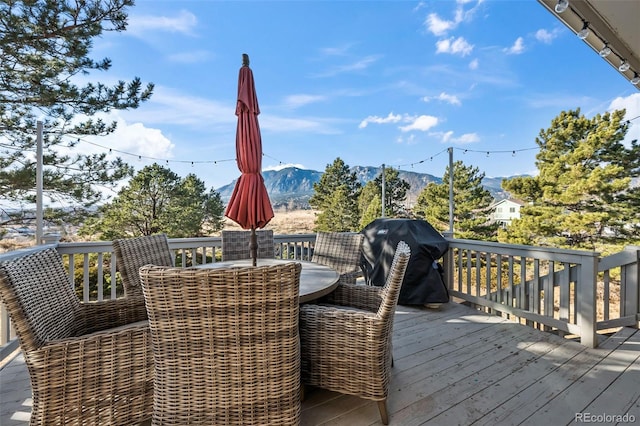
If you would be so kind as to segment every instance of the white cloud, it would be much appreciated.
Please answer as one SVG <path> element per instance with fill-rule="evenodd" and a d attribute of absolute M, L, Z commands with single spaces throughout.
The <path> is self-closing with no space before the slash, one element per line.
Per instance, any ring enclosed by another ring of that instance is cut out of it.
<path fill-rule="evenodd" d="M 512 46 L 508 48 L 503 49 L 503 51 L 507 54 L 513 54 L 511 55 L 519 54 L 523 53 L 525 48 L 524 45 L 524 41 L 522 37 L 518 37 Z"/>
<path fill-rule="evenodd" d="M 136 36 L 140 36 L 144 33 L 151 31 L 159 31 L 173 33 L 180 33 L 188 35 L 193 35 L 193 29 L 197 24 L 197 19 L 194 14 L 185 10 L 181 10 L 177 16 L 173 17 L 146 15 L 136 15 L 134 14 L 129 17 L 129 22 L 126 33 Z"/>
<path fill-rule="evenodd" d="M 437 36 L 440 36 L 445 34 L 450 30 L 456 27 L 457 23 L 453 21 L 444 20 L 434 13 L 430 13 L 427 17 L 425 24 L 427 27 L 428 31 Z"/>
<path fill-rule="evenodd" d="M 450 95 L 444 92 L 438 96 L 438 99 L 447 103 L 454 105 L 461 105 L 461 102 L 458 97 L 454 95 Z"/>
<path fill-rule="evenodd" d="M 451 138 L 451 142 L 459 144 L 464 144 L 475 143 L 480 141 L 480 137 L 475 133 L 467 133 L 455 138 Z"/>
<path fill-rule="evenodd" d="M 461 105 L 461 102 L 459 98 L 455 95 L 451 95 L 444 92 L 443 92 L 438 95 L 439 96 L 429 97 L 425 97 L 422 99 L 426 102 L 428 102 L 432 99 L 438 100 L 454 105 Z"/>
<path fill-rule="evenodd" d="M 289 108 L 296 108 L 313 103 L 324 101 L 326 98 L 326 96 L 318 95 L 299 94 L 287 96 L 284 100 L 285 105 Z"/>
<path fill-rule="evenodd" d="M 479 63 L 478 59 L 474 59 L 469 63 L 469 67 L 471 70 L 475 70 L 478 69 L 479 65 Z"/>
<path fill-rule="evenodd" d="M 340 46 L 320 48 L 320 51 L 323 55 L 328 56 L 345 56 L 351 48 L 354 45 L 351 43 Z"/>
<path fill-rule="evenodd" d="M 383 118 L 378 116 L 369 116 L 360 123 L 358 127 L 361 128 L 365 128 L 370 123 L 380 124 L 391 123 L 396 123 L 402 120 L 402 115 L 394 115 L 391 111 L 388 116 Z"/>
<path fill-rule="evenodd" d="M 406 132 L 414 130 L 421 131 L 427 131 L 431 128 L 437 125 L 439 121 L 437 117 L 425 115 L 421 115 L 416 118 L 412 123 L 406 126 L 401 126 L 400 129 L 401 131 Z"/>
<path fill-rule="evenodd" d="M 340 74 L 350 72 L 363 70 L 367 68 L 379 60 L 383 56 L 379 55 L 371 55 L 355 61 L 351 63 L 342 65 L 335 66 L 331 68 L 324 72 L 314 74 L 311 76 L 318 77 L 331 77 Z"/>
<path fill-rule="evenodd" d="M 462 135 L 458 137 L 454 137 L 454 131 L 448 131 L 446 132 L 436 132 L 429 135 L 439 138 L 441 143 L 460 144 L 458 145 L 480 142 L 480 137 L 475 133 L 467 133 Z"/>
<path fill-rule="evenodd" d="M 558 31 L 556 30 L 550 32 L 545 29 L 539 29 L 535 34 L 535 38 L 539 41 L 546 44 L 550 44 L 558 35 Z"/>
<path fill-rule="evenodd" d="M 475 13 L 478 8 L 483 2 L 483 0 L 478 0 L 475 6 L 467 10 L 463 9 L 465 5 L 474 1 L 475 0 L 457 0 L 457 5 L 454 14 L 454 20 L 448 20 L 441 18 L 437 13 L 430 13 L 427 17 L 424 23 L 428 31 L 437 36 L 441 36 L 446 34 L 451 30 L 456 29 L 461 22 L 468 22 L 472 20 Z"/>
<path fill-rule="evenodd" d="M 619 97 L 613 100 L 609 106 L 609 111 L 624 109 L 626 110 L 625 119 L 629 120 L 636 118 L 630 125 L 624 141 L 640 140 L 640 118 L 635 117 L 640 116 L 640 93 L 636 93 L 623 98 Z"/>
<path fill-rule="evenodd" d="M 83 154 L 109 153 L 114 157 L 120 157 L 126 162 L 134 164 L 137 156 L 154 159 L 169 159 L 174 157 L 173 152 L 175 145 L 158 129 L 148 127 L 140 122 L 128 122 L 120 115 L 120 111 L 112 111 L 107 114 L 101 114 L 97 116 L 107 122 L 117 121 L 116 131 L 106 136 L 84 136 L 80 138 L 80 144 L 74 148 L 68 149 L 61 146 L 59 151 L 69 153 L 73 150 L 81 150 Z"/>
<path fill-rule="evenodd" d="M 436 44 L 436 53 L 447 53 L 452 54 L 459 55 L 463 57 L 469 55 L 472 51 L 474 46 L 470 44 L 462 37 L 455 38 L 451 36 L 451 38 L 439 40 Z"/>

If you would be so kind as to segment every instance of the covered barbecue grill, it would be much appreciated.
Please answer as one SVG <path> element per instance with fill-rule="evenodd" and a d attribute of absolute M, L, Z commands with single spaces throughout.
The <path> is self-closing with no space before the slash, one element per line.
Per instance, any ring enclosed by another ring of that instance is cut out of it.
<path fill-rule="evenodd" d="M 438 260 L 448 251 L 448 243 L 441 234 L 427 222 L 423 220 L 379 218 L 370 223 L 360 232 L 365 235 L 363 246 L 363 255 L 361 261 L 361 266 L 367 285 L 383 286 L 390 269 L 396 246 L 399 241 L 404 241 L 411 247 L 411 255 L 399 296 L 398 304 L 413 305 L 422 304 L 445 303 L 449 301 L 449 296 L 444 279 L 442 267 Z"/>

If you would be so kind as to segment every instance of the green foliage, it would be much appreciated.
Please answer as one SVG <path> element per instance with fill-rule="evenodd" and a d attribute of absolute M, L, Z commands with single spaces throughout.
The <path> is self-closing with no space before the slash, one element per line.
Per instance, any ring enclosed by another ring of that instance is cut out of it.
<path fill-rule="evenodd" d="M 587 118 L 577 110 L 560 113 L 546 130 L 541 130 L 535 141 L 541 149 L 536 158 L 536 165 L 539 171 L 537 176 L 520 178 L 502 182 L 503 188 L 529 204 L 520 209 L 521 218 L 514 221 L 508 229 L 500 232 L 499 238 L 501 242 L 581 248 L 592 250 L 603 244 L 619 243 L 636 239 L 640 236 L 640 188 L 631 188 L 631 179 L 640 175 L 640 149 L 636 140 L 625 146 L 622 142 L 627 132 L 629 124 L 622 121 L 626 112 L 622 110 Z"/>
<path fill-rule="evenodd" d="M 402 203 L 405 201 L 407 192 L 410 188 L 410 184 L 403 179 L 399 179 L 399 171 L 392 168 L 384 168 L 385 180 L 385 217 L 404 217 L 407 213 Z M 359 209 L 362 215 L 360 221 L 360 227 L 363 228 L 373 220 L 382 216 L 382 173 L 373 180 L 367 182 L 363 188 L 359 198 Z"/>
<path fill-rule="evenodd" d="M 100 208 L 100 215 L 96 218 L 88 220 L 81 230 L 81 234 L 98 234 L 103 239 L 110 240 L 121 238 L 164 233 L 173 238 L 202 236 L 205 232 L 214 232 L 222 229 L 224 206 L 218 193 L 213 190 L 207 193 L 204 183 L 191 173 L 184 180 L 167 168 L 155 164 L 144 168 L 130 181 L 128 186 L 122 188 L 114 200 Z"/>
<path fill-rule="evenodd" d="M 77 77 L 107 70 L 111 67 L 110 59 L 94 60 L 91 51 L 93 40 L 107 31 L 124 31 L 127 24 L 127 9 L 135 4 L 133 0 L 37 1 L 7 1 L 0 3 L 0 121 L 0 137 L 4 140 L 0 157 L 0 199 L 24 202 L 35 202 L 36 163 L 33 155 L 36 149 L 36 122 L 42 117 L 44 130 L 43 143 L 44 176 L 43 181 L 46 196 L 59 201 L 89 206 L 101 201 L 102 193 L 96 186 L 110 186 L 131 175 L 132 169 L 120 159 L 108 160 L 106 154 L 84 154 L 76 148 L 78 137 L 86 135 L 107 135 L 116 129 L 116 122 L 107 123 L 94 117 L 97 113 L 136 108 L 151 97 L 153 85 L 149 83 L 145 88 L 138 77 L 129 82 L 120 81 L 111 87 L 101 83 L 87 83 L 83 86 L 76 85 Z"/>
<path fill-rule="evenodd" d="M 485 175 L 479 172 L 478 167 L 467 166 L 461 161 L 456 161 L 453 166 L 454 210 L 454 236 L 458 238 L 484 240 L 494 240 L 498 225 L 489 221 L 490 212 L 489 207 L 493 203 L 493 198 L 488 190 L 482 186 L 482 181 Z M 445 231 L 449 229 L 449 167 L 447 167 L 441 184 L 430 182 L 421 192 L 414 207 L 414 214 L 427 221 L 438 230 Z"/>
<path fill-rule="evenodd" d="M 312 207 L 320 211 L 316 221 L 316 230 L 321 231 L 356 231 L 359 223 L 358 198 L 361 190 L 361 186 L 355 173 L 351 173 L 348 166 L 338 157 L 333 164 L 328 165 L 319 182 L 314 184 L 314 195 L 310 198 L 309 202 Z"/>

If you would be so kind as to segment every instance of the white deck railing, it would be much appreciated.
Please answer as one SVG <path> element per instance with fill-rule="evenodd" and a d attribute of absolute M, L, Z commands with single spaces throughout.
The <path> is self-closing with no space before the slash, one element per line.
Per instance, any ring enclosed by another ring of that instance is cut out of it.
<path fill-rule="evenodd" d="M 594 347 L 598 345 L 598 331 L 604 332 L 616 327 L 627 326 L 637 327 L 639 318 L 638 268 L 640 247 L 630 246 L 621 252 L 602 258 L 595 252 L 513 245 L 468 240 L 448 239 L 450 246 L 445 258 L 445 270 L 451 295 L 470 303 L 486 311 L 502 315 L 543 330 L 554 331 L 561 335 L 575 336 L 586 346 Z"/>
<path fill-rule="evenodd" d="M 598 332 L 621 326 L 637 327 L 640 316 L 639 266 L 640 247 L 631 246 L 616 254 L 602 258 L 595 252 L 557 249 L 495 243 L 471 240 L 448 239 L 450 248 L 444 259 L 446 280 L 451 296 L 468 302 L 484 310 L 505 316 L 537 328 L 579 338 L 584 345 L 594 347 L 598 345 Z M 116 268 L 110 240 L 98 242 L 61 243 L 56 246 L 68 268 L 68 273 L 80 298 L 85 301 L 100 300 L 118 297 L 122 294 L 121 286 L 112 285 L 111 278 L 116 276 Z M 176 252 L 178 266 L 188 266 L 219 261 L 221 256 L 221 237 L 216 237 L 169 239 L 170 247 Z M 274 235 L 277 257 L 310 260 L 315 234 Z M 0 304 L 0 359 L 17 346 L 5 307 Z M 0 254 L 0 261 L 20 255 L 23 251 Z"/>

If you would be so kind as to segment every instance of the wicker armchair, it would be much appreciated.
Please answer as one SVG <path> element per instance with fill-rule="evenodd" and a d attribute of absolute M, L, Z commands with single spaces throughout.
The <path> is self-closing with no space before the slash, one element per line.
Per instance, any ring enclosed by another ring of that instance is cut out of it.
<path fill-rule="evenodd" d="M 300 348 L 298 327 L 300 263 L 291 263 L 281 265 L 247 268 L 206 269 L 145 266 L 140 271 L 151 331 L 156 374 L 152 425 L 297 425 L 300 421 Z"/>
<path fill-rule="evenodd" d="M 249 259 L 251 258 L 250 247 L 249 247 L 251 231 L 222 230 L 221 234 L 222 238 L 222 261 Z M 273 230 L 257 230 L 256 232 L 258 247 L 257 257 L 271 259 L 275 258 L 275 250 Z"/>
<path fill-rule="evenodd" d="M 126 296 L 131 297 L 136 296 L 143 297 L 139 274 L 140 267 L 149 264 L 160 266 L 174 266 L 174 255 L 170 249 L 166 234 L 158 234 L 156 235 L 135 237 L 133 238 L 119 239 L 112 241 L 113 250 L 116 257 L 116 264 L 121 276 Z"/>
<path fill-rule="evenodd" d="M 360 266 L 361 254 L 361 250 L 364 238 L 364 234 L 341 232 L 317 232 L 316 239 L 313 252 L 312 261 L 332 268 L 339 272 L 340 276 L 340 283 L 349 283 L 354 284 L 357 278 L 362 275 Z"/>
<path fill-rule="evenodd" d="M 96 302 L 81 303 L 74 293 L 60 256 L 54 248 L 40 248 L 20 257 L 0 263 L 0 298 L 5 305 L 15 328 L 30 376 L 33 399 L 31 425 L 58 425 L 67 424 L 100 425 L 132 425 L 151 418 L 153 395 L 153 362 L 148 322 L 131 305 L 137 303 L 127 298 Z"/>
<path fill-rule="evenodd" d="M 305 385 L 312 385 L 339 392 L 377 401 L 383 424 L 388 424 L 388 416 L 386 404 L 389 388 L 391 362 L 391 341 L 394 315 L 401 286 L 410 255 L 410 247 L 402 240 L 398 245 L 387 280 L 383 287 L 347 284 L 340 284 L 337 289 L 318 304 L 305 304 L 300 307 L 300 329 L 302 353 L 302 380 Z"/>

